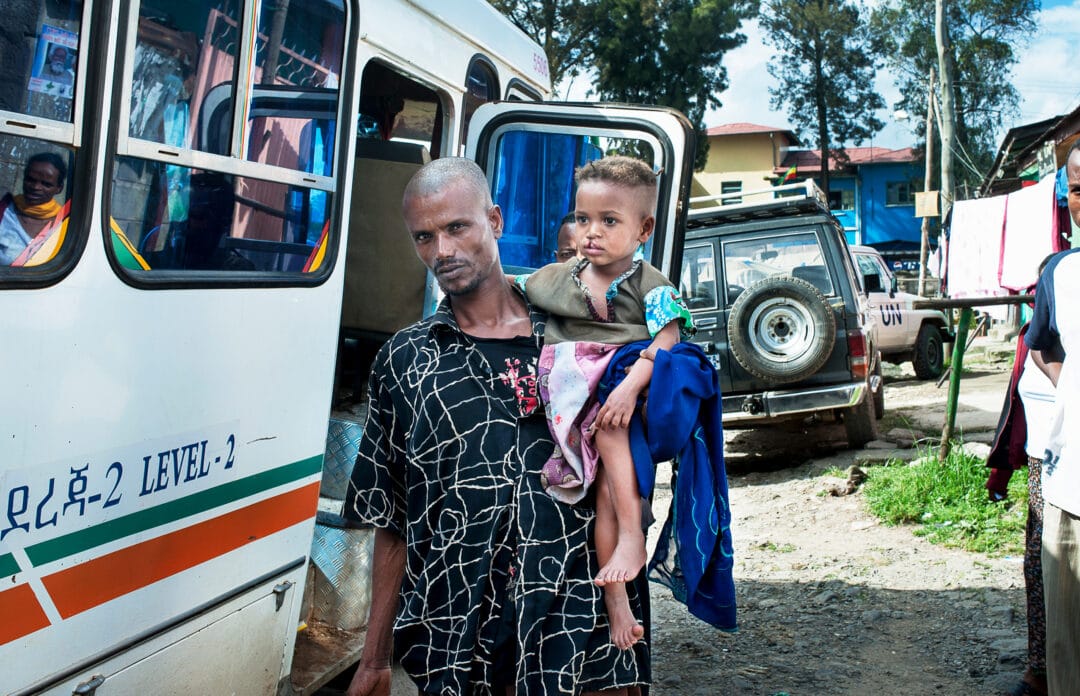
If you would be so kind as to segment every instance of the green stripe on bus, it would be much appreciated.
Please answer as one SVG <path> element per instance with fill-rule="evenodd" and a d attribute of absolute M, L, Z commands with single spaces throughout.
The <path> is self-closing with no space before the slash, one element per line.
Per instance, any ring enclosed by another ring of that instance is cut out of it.
<path fill-rule="evenodd" d="M 269 489 L 307 477 L 320 471 L 323 455 L 319 455 L 234 481 L 85 529 L 27 547 L 26 552 L 33 566 L 40 566 L 100 545 L 237 501 Z"/>
<path fill-rule="evenodd" d="M 0 555 L 0 577 L 6 577 L 18 573 L 20 570 L 19 566 L 12 554 L 8 553 Z"/>

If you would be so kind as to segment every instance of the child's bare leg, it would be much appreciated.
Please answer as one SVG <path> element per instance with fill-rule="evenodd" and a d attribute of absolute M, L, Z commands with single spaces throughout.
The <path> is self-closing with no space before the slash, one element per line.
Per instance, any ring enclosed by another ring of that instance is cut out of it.
<path fill-rule="evenodd" d="M 645 540 L 641 525 L 641 502 L 629 444 L 628 429 L 599 430 L 595 436 L 595 443 L 611 498 L 617 525 L 616 543 L 610 559 L 605 562 L 601 560 L 601 568 L 595 582 L 601 586 L 613 582 L 627 582 L 636 577 L 645 563 Z"/>
<path fill-rule="evenodd" d="M 644 630 L 632 613 L 624 582 L 607 582 L 603 588 L 605 605 L 608 613 L 611 642 L 620 649 L 627 649 L 644 636 Z M 597 470 L 597 512 L 595 530 L 595 542 L 598 559 L 602 566 L 606 565 L 610 560 L 618 541 L 618 526 L 613 503 L 603 465 Z"/>

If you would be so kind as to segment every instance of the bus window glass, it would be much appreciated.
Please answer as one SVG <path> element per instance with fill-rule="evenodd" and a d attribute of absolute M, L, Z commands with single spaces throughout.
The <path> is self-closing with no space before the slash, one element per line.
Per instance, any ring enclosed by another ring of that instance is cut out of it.
<path fill-rule="evenodd" d="M 466 87 L 463 99 L 463 126 L 462 141 L 464 142 L 467 136 L 468 126 L 475 111 L 482 104 L 496 99 L 499 94 L 498 82 L 494 70 L 483 60 L 475 57 L 469 68 L 466 78 Z"/>
<path fill-rule="evenodd" d="M 237 0 L 189 0 L 180 4 L 169 0 L 146 0 L 140 4 L 131 89 L 129 136 L 178 148 L 193 149 L 219 154 L 229 154 L 231 131 L 231 97 L 235 87 L 240 34 L 237 18 Z"/>
<path fill-rule="evenodd" d="M 344 42 L 344 5 L 333 2 L 290 3 L 286 0 L 266 0 L 262 5 L 259 21 L 254 79 L 259 87 L 253 90 L 250 103 L 247 141 L 245 145 L 246 159 L 324 176 L 332 174 L 333 135 L 338 104 L 338 86 Z"/>
<path fill-rule="evenodd" d="M 6 135 L 0 135 L 0 225 L 0 268 L 41 266 L 55 258 L 67 234 L 70 191 L 70 172 L 74 163 L 74 153 L 66 148 L 37 139 Z"/>
<path fill-rule="evenodd" d="M 4 56 L 4 70 L 0 75 L 0 110 L 66 122 L 72 122 L 73 104 L 82 11 L 82 3 L 69 0 L 22 2 L 17 11 L 4 12 L 4 31 L 0 33 L 0 56 Z"/>
<path fill-rule="evenodd" d="M 504 233 L 500 240 L 500 256 L 504 265 L 515 271 L 538 268 L 551 260 L 558 246 L 557 235 L 563 217 L 574 209 L 575 184 L 574 173 L 576 168 L 609 154 L 624 154 L 639 157 L 655 168 L 653 149 L 647 142 L 635 139 L 600 137 L 547 132 L 511 130 L 498 137 L 493 180 L 493 199 L 501 208 L 506 221 Z M 646 259 L 651 251 L 651 238 L 644 251 Z"/>
<path fill-rule="evenodd" d="M 176 205 L 166 187 L 170 165 L 129 157 L 120 157 L 115 165 L 111 212 L 116 226 L 112 234 L 113 250 L 119 263 L 133 270 L 165 271 L 292 272 L 315 272 L 321 263 L 332 195 L 327 192 L 257 179 L 194 169 L 183 172 L 189 184 L 182 193 L 182 205 Z"/>

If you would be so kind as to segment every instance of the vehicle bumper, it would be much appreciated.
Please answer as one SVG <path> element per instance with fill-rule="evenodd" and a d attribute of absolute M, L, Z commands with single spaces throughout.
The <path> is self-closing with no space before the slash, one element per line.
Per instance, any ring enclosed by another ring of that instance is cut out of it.
<path fill-rule="evenodd" d="M 868 394 L 868 382 L 863 380 L 857 382 L 807 389 L 769 391 L 728 396 L 722 396 L 723 418 L 724 423 L 746 420 L 759 420 L 855 406 Z"/>

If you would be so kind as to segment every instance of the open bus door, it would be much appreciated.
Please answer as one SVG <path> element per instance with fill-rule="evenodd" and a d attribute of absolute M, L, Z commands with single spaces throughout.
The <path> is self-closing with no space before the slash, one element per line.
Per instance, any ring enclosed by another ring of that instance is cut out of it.
<path fill-rule="evenodd" d="M 501 206 L 506 224 L 500 243 L 500 257 L 508 274 L 533 269 L 554 261 L 558 229 L 564 216 L 574 208 L 574 168 L 609 154 L 625 154 L 643 159 L 660 172 L 655 232 L 644 249 L 645 258 L 671 279 L 677 282 L 685 226 L 686 202 L 690 187 L 695 143 L 693 129 L 687 118 L 678 111 L 660 107 L 594 104 L 503 102 L 482 105 L 475 113 L 468 135 L 467 156 L 476 161 L 487 174 L 494 201 Z"/>

